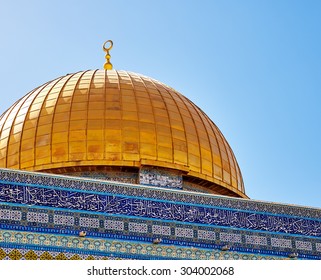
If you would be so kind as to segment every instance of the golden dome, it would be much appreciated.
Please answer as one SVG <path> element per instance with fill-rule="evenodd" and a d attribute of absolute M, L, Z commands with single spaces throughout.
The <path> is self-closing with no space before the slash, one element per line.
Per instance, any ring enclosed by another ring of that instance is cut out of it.
<path fill-rule="evenodd" d="M 9 108 L 0 118 L 0 167 L 16 169 L 62 173 L 69 168 L 78 167 L 112 166 L 125 167 L 139 167 L 143 165 L 168 168 L 181 171 L 186 179 L 216 193 L 242 197 L 246 197 L 241 173 L 233 152 L 222 134 L 217 127 L 200 108 L 175 90 L 153 79 L 131 72 L 111 70 L 92 70 L 67 75 L 49 82 L 30 92 Z"/>

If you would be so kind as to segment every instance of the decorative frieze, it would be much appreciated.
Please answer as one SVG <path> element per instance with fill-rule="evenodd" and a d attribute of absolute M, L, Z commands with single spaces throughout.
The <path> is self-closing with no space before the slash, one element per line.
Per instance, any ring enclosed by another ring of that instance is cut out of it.
<path fill-rule="evenodd" d="M 42 234 L 0 230 L 0 240 L 9 235 L 10 238 L 5 245 L 0 242 L 0 259 L 10 259 L 14 260 L 25 259 L 96 259 L 172 259 L 193 259 L 197 260 L 230 259 L 284 259 L 284 256 L 268 256 L 264 255 L 238 252 L 233 251 L 229 252 L 223 252 L 219 250 L 196 248 L 189 247 L 187 248 L 179 246 L 174 247 L 170 245 L 145 243 L 144 242 L 136 243 L 120 240 L 114 240 L 91 238 L 82 239 L 75 236 L 56 236 L 56 240 L 52 240 L 52 236 L 48 234 Z M 41 244 L 41 249 L 38 248 Z"/>
<path fill-rule="evenodd" d="M 72 189 L 51 188 L 40 186 L 33 186 L 10 183 L 0 183 L 0 201 L 10 203 L 19 203 L 23 205 L 33 205 L 72 210 L 80 210 L 99 213 L 118 215 L 123 215 L 181 222 L 230 227 L 244 229 L 286 233 L 305 235 L 308 236 L 321 237 L 321 221 L 274 214 L 244 211 L 215 207 L 208 205 L 200 205 L 192 203 L 187 203 L 183 204 L 176 201 L 164 201 L 156 199 L 146 199 L 142 197 L 131 197 L 127 196 L 85 191 L 76 191 Z"/>

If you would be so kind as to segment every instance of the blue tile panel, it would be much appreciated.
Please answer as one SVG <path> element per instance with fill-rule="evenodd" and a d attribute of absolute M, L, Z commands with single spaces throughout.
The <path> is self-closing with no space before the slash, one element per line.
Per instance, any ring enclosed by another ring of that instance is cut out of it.
<path fill-rule="evenodd" d="M 19 230 L 25 232 L 43 233 L 56 235 L 63 234 L 70 236 L 77 236 L 80 230 L 86 230 L 89 237 L 125 240 L 132 242 L 146 242 L 150 244 L 155 237 L 161 237 L 165 245 L 184 246 L 214 250 L 218 250 L 224 245 L 228 243 L 234 252 L 287 257 L 289 253 L 296 252 L 300 254 L 300 258 L 315 259 L 321 259 L 321 211 L 317 209 L 223 197 L 203 194 L 126 184 L 100 181 L 37 173 L 7 170 L 0 170 L 0 229 L 10 231 Z"/>
<path fill-rule="evenodd" d="M 54 208 L 76 210 L 82 210 L 117 215 L 123 215 L 172 221 L 211 225 L 272 232 L 287 233 L 310 236 L 321 237 L 321 220 L 291 216 L 280 214 L 274 214 L 236 210 L 231 208 L 227 209 L 206 205 L 202 205 L 169 201 L 164 201 L 156 199 L 148 199 L 135 196 L 127 196 L 86 191 L 78 191 L 71 189 L 62 189 L 50 187 L 25 185 L 18 183 L 4 183 L 0 182 L 0 201 L 3 202 L 39 206 L 44 206 Z"/>

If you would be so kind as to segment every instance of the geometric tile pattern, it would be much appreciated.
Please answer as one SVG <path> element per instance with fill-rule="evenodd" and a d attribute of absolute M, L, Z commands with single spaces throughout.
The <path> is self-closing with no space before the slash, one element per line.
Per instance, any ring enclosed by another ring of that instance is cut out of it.
<path fill-rule="evenodd" d="M 263 236 L 253 235 L 247 235 L 245 236 L 246 242 L 247 244 L 260 245 L 267 245 L 267 237 Z"/>
<path fill-rule="evenodd" d="M 242 241 L 242 239 L 241 234 L 236 234 L 223 232 L 221 233 L 220 234 L 220 239 L 221 241 L 237 243 L 241 243 Z"/>
<path fill-rule="evenodd" d="M 120 257 L 116 258 L 107 256 L 98 256 L 86 254 L 75 254 L 71 253 L 53 252 L 42 250 L 26 250 L 13 248 L 7 249 L 9 248 L 0 248 L 0 260 L 99 260 L 122 259 Z"/>
<path fill-rule="evenodd" d="M 292 243 L 291 239 L 287 238 L 289 239 L 279 238 L 271 238 L 271 244 L 273 247 L 286 248 L 292 248 Z"/>
<path fill-rule="evenodd" d="M 147 233 L 148 229 L 148 228 L 147 224 L 143 223 L 137 223 L 129 222 L 128 227 L 130 232 Z"/>
<path fill-rule="evenodd" d="M 301 250 L 306 250 L 311 251 L 312 249 L 312 243 L 307 241 L 301 241 L 297 240 L 296 242 L 295 240 L 296 248 L 297 248 Z"/>
<path fill-rule="evenodd" d="M 194 234 L 193 228 L 180 227 L 176 227 L 175 230 L 175 236 L 179 237 L 192 238 L 193 238 Z"/>

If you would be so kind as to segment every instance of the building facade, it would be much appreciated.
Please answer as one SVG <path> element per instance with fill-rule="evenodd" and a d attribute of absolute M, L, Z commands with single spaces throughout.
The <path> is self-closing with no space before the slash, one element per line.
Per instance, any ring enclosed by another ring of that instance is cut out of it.
<path fill-rule="evenodd" d="M 49 82 L 28 93 L 0 116 L 0 259 L 288 259 L 321 259 L 321 210 L 311 208 L 250 200 L 246 195 L 242 175 L 233 151 L 219 129 L 200 108 L 184 96 L 168 86 L 158 81 L 136 73 L 112 70 L 109 62 L 110 56 L 105 47 L 107 62 L 104 70 L 89 70 L 67 75 Z"/>

